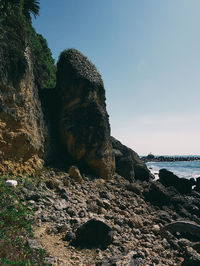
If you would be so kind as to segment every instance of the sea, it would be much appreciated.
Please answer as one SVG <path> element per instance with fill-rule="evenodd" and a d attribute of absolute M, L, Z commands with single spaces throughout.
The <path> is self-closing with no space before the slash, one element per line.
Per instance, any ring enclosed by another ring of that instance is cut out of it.
<path fill-rule="evenodd" d="M 158 174 L 160 169 L 164 168 L 168 170 L 173 172 L 176 175 L 181 178 L 187 178 L 187 179 L 200 177 L 200 160 L 196 160 L 192 161 L 184 161 L 156 162 L 146 162 L 147 166 L 156 179 L 158 178 Z"/>

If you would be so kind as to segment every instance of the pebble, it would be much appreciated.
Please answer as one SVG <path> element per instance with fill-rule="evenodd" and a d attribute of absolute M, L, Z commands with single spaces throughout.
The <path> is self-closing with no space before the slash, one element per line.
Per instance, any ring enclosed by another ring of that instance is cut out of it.
<path fill-rule="evenodd" d="M 19 183 L 15 180 L 7 180 L 6 183 L 6 185 L 12 187 L 16 187 L 18 184 Z"/>

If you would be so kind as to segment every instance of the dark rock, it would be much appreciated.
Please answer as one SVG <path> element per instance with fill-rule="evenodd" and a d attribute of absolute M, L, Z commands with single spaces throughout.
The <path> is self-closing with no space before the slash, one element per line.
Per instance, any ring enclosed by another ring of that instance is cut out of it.
<path fill-rule="evenodd" d="M 108 225 L 101 221 L 95 219 L 91 219 L 77 229 L 76 233 L 76 237 L 72 244 L 73 245 L 77 246 L 90 248 L 102 246 L 100 247 L 104 248 L 106 247 L 113 242 L 113 232 L 111 228 Z"/>
<path fill-rule="evenodd" d="M 99 194 L 101 198 L 110 199 L 110 196 L 108 192 L 106 191 L 100 191 Z"/>
<path fill-rule="evenodd" d="M 169 224 L 168 224 L 162 228 L 162 231 L 168 231 L 172 233 L 177 232 L 186 234 L 187 233 L 196 237 L 199 239 L 200 239 L 200 225 L 197 224 L 193 222 L 187 221 L 175 221 L 177 222 L 173 222 Z"/>
<path fill-rule="evenodd" d="M 158 212 L 159 217 L 163 220 L 167 222 L 171 222 L 172 219 L 171 218 L 168 212 L 166 211 L 162 211 Z"/>
<path fill-rule="evenodd" d="M 115 170 L 115 162 L 110 139 L 110 128 L 107 111 L 106 110 L 104 85 L 101 77 L 96 68 L 85 56 L 75 49 L 70 49 L 62 52 L 57 65 L 57 89 L 60 96 L 60 134 L 62 142 L 71 158 L 78 163 L 76 164 L 86 170 L 89 168 L 94 174 L 107 179 L 113 175 Z"/>
<path fill-rule="evenodd" d="M 69 199 L 67 190 L 64 188 L 59 186 L 59 191 L 61 195 L 61 199 L 62 198 L 66 200 L 68 200 Z"/>
<path fill-rule="evenodd" d="M 113 137 L 111 137 L 111 139 L 113 150 L 115 155 L 116 167 L 116 172 L 123 177 L 129 180 L 129 181 L 133 181 L 134 179 L 138 179 L 144 181 L 144 180 L 148 180 L 151 178 L 151 174 L 144 162 L 142 162 L 136 152 L 122 144 L 121 142 L 117 140 Z"/>
<path fill-rule="evenodd" d="M 190 180 L 189 180 L 185 178 L 180 178 L 174 174 L 172 172 L 165 169 L 161 169 L 159 172 L 159 180 L 163 185 L 167 187 L 170 186 L 174 186 L 179 192 L 184 194 L 191 193 L 192 189 L 192 185 L 193 187 L 196 183 L 195 180 L 191 178 Z"/>
<path fill-rule="evenodd" d="M 192 246 L 192 248 L 198 252 L 199 254 L 200 252 L 200 242 L 196 242 L 198 243 L 194 243 Z"/>
<path fill-rule="evenodd" d="M 70 220 L 70 222 L 72 225 L 79 224 L 80 224 L 80 220 L 76 218 L 74 218 Z"/>
<path fill-rule="evenodd" d="M 149 190 L 145 190 L 144 193 L 145 198 L 153 204 L 159 206 L 161 206 L 166 205 L 166 206 L 171 204 L 171 198 L 169 193 L 165 187 L 159 182 L 153 182 L 150 187 Z"/>
<path fill-rule="evenodd" d="M 68 241 L 73 241 L 75 238 L 75 234 L 73 232 L 69 231 L 68 231 L 63 239 L 63 240 Z"/>
<path fill-rule="evenodd" d="M 196 185 L 195 190 L 198 192 L 200 192 L 200 177 L 199 177 L 197 178 L 196 179 Z"/>
<path fill-rule="evenodd" d="M 27 196 L 25 196 L 27 200 L 32 200 L 38 202 L 40 200 L 41 196 L 39 193 L 36 193 L 32 192 L 27 194 L 25 195 Z"/>
<path fill-rule="evenodd" d="M 61 196 L 63 199 L 68 200 L 68 194 L 66 193 L 62 193 Z"/>
<path fill-rule="evenodd" d="M 82 218 L 86 217 L 86 211 L 84 210 L 80 210 L 78 214 L 80 218 Z"/>
<path fill-rule="evenodd" d="M 182 266 L 199 266 L 200 264 L 200 254 L 198 254 L 195 250 L 190 247 L 187 247 L 185 252 L 184 259 L 184 263 L 183 261 Z"/>
<path fill-rule="evenodd" d="M 72 217 L 76 216 L 76 212 L 74 208 L 72 207 L 68 207 L 66 210 L 67 213 Z"/>
<path fill-rule="evenodd" d="M 133 266 L 137 266 L 144 265 L 144 263 L 143 259 L 140 255 L 140 254 L 137 253 L 133 255 L 130 261 L 130 264 L 128 265 Z"/>

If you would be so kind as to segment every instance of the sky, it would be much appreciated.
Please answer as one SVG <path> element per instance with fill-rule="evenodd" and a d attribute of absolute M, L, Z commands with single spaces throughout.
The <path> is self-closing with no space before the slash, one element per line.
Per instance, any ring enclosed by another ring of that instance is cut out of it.
<path fill-rule="evenodd" d="M 79 50 L 93 62 L 102 76 L 106 92 L 107 111 L 110 117 L 111 134 L 123 143 L 134 150 L 140 155 L 146 155 L 150 152 L 157 155 L 200 155 L 200 24 L 200 0 L 56 0 L 40 0 L 40 16 L 33 20 L 33 25 L 38 33 L 42 34 L 46 38 L 54 59 L 57 61 L 59 55 L 64 49 L 75 48 Z"/>

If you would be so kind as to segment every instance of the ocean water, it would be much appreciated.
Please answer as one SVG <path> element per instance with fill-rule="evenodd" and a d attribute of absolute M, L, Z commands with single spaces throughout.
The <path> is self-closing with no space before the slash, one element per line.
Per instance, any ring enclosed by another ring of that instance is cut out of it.
<path fill-rule="evenodd" d="M 195 160 L 197 161 L 184 161 L 166 162 L 149 162 L 148 161 L 147 166 L 150 170 L 155 176 L 157 179 L 158 177 L 158 173 L 160 169 L 164 168 L 170 171 L 171 171 L 179 177 L 189 178 L 195 178 L 200 177 L 200 160 Z"/>

